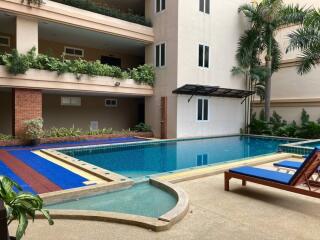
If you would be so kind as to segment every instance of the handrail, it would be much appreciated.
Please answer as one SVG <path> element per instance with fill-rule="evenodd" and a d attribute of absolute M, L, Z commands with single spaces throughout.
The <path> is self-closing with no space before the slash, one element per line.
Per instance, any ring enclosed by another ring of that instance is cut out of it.
<path fill-rule="evenodd" d="M 7 219 L 7 215 L 6 210 L 4 206 L 4 204 L 2 200 L 0 200 L 0 239 L 8 239 L 8 234 Z"/>

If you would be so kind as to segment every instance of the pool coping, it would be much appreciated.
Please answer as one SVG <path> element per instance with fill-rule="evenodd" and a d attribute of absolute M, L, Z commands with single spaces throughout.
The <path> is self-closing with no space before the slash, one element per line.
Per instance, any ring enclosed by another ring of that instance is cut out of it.
<path fill-rule="evenodd" d="M 189 208 L 189 198 L 186 192 L 181 188 L 168 182 L 163 181 L 156 179 L 150 179 L 150 184 L 151 184 L 175 196 L 177 202 L 174 208 L 169 211 L 158 218 L 147 217 L 143 216 L 128 214 L 114 212 L 100 211 L 74 210 L 50 210 L 50 214 L 53 219 L 83 220 L 92 221 L 109 222 L 125 224 L 132 225 L 144 228 L 149 229 L 156 232 L 163 231 L 170 229 L 173 225 L 183 219 L 188 212 Z M 36 214 L 36 218 L 41 219 L 45 217 L 40 214 Z"/>
<path fill-rule="evenodd" d="M 279 149 L 285 152 L 294 153 L 303 155 L 307 155 L 311 153 L 311 152 L 314 148 L 315 147 L 303 146 L 303 144 L 313 143 L 316 142 L 320 142 L 320 139 L 309 139 L 307 140 L 303 140 L 303 141 L 279 145 Z M 320 143 L 319 144 L 320 146 Z"/>
<path fill-rule="evenodd" d="M 147 140 L 145 141 L 133 142 L 122 143 L 106 144 L 101 144 L 82 146 L 72 146 L 68 147 L 54 148 L 55 150 L 60 151 L 72 150 L 77 149 L 98 148 L 115 148 L 121 146 L 132 146 L 147 145 L 151 145 L 161 143 L 166 143 L 180 141 L 204 140 L 206 139 L 215 138 L 228 137 L 245 136 L 258 137 L 256 138 L 275 139 L 283 140 L 302 141 L 306 139 L 293 138 L 281 137 L 264 135 L 242 134 L 228 134 L 226 135 L 213 135 L 194 137 L 173 138 L 171 139 L 163 139 L 149 138 L 151 139 L 143 138 Z"/>
<path fill-rule="evenodd" d="M 219 174 L 231 168 L 239 167 L 244 166 L 255 166 L 271 162 L 282 160 L 288 158 L 294 157 L 296 158 L 301 156 L 296 154 L 290 153 L 272 153 L 270 154 L 262 155 L 255 157 L 240 159 L 210 166 L 192 169 L 187 169 L 184 171 L 175 172 L 168 174 L 163 174 L 155 177 L 159 180 L 169 181 L 167 182 L 175 183 L 192 180 L 205 177 Z"/>

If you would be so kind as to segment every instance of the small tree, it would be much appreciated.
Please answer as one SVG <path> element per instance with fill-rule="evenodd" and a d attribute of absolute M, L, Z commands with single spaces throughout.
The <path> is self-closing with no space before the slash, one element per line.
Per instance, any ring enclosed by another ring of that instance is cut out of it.
<path fill-rule="evenodd" d="M 268 121 L 270 117 L 271 84 L 272 74 L 278 70 L 279 68 L 281 57 L 281 53 L 279 45 L 275 38 L 277 31 L 282 27 L 291 24 L 295 24 L 302 23 L 306 13 L 302 7 L 290 5 L 288 6 L 284 4 L 282 0 L 263 0 L 259 3 L 242 5 L 239 9 L 248 19 L 251 24 L 251 28 L 247 30 L 240 40 L 242 44 L 239 46 L 238 53 L 242 56 L 246 56 L 249 54 L 255 54 L 254 59 L 265 59 L 265 66 L 267 71 L 267 75 L 265 79 L 265 107 L 265 119 Z"/>

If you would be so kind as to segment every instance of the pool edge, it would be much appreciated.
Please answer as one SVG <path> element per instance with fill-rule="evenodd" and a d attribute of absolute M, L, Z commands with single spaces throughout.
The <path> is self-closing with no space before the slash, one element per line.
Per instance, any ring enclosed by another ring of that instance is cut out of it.
<path fill-rule="evenodd" d="M 166 213 L 157 218 L 148 217 L 136 215 L 120 213 L 103 211 L 72 210 L 50 210 L 50 214 L 53 219 L 78 220 L 108 222 L 124 224 L 131 225 L 144 228 L 149 229 L 156 232 L 168 230 L 175 224 L 184 218 L 188 212 L 189 208 L 189 198 L 187 194 L 183 189 L 168 182 L 158 180 L 154 179 L 150 179 L 150 184 L 161 189 L 162 190 L 174 195 L 177 199 L 177 202 L 174 208 L 173 208 Z M 41 219 L 45 219 L 41 214 L 37 214 L 35 218 Z"/>

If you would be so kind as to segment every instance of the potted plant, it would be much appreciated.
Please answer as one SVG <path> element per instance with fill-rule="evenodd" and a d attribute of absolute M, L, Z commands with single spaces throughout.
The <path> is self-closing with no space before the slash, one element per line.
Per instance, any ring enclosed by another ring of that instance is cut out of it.
<path fill-rule="evenodd" d="M 30 145 L 33 146 L 40 144 L 40 140 L 43 135 L 43 119 L 41 118 L 36 118 L 38 119 L 33 119 L 25 121 L 26 130 L 25 135 L 26 140 L 28 140 Z"/>
<path fill-rule="evenodd" d="M 28 217 L 34 220 L 35 218 L 35 214 L 38 210 L 40 212 L 47 218 L 50 225 L 53 225 L 54 223 L 50 216 L 48 211 L 43 208 L 43 200 L 39 196 L 30 193 L 22 192 L 22 188 L 18 184 L 7 177 L 3 176 L 0 176 L 0 198 L 4 203 L 5 208 L 7 213 L 7 225 L 9 226 L 14 220 L 18 220 L 18 226 L 16 232 L 16 237 L 8 237 L 8 239 L 14 240 L 12 239 L 20 240 L 23 236 L 25 232 L 28 225 Z"/>

